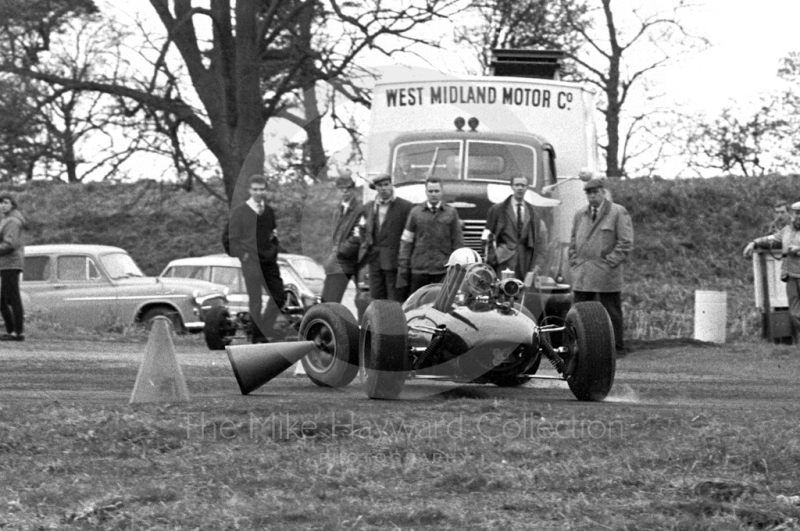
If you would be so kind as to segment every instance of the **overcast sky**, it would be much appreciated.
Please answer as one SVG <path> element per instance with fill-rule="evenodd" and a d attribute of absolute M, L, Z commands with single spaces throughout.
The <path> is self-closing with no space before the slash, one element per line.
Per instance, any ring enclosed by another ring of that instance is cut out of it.
<path fill-rule="evenodd" d="M 676 98 L 685 100 L 691 105 L 702 107 L 719 107 L 732 100 L 746 100 L 777 85 L 776 73 L 780 59 L 790 51 L 800 51 L 800 0 L 705 0 L 705 4 L 689 17 L 689 21 L 713 43 L 712 47 L 704 52 L 660 73 L 657 78 Z"/>

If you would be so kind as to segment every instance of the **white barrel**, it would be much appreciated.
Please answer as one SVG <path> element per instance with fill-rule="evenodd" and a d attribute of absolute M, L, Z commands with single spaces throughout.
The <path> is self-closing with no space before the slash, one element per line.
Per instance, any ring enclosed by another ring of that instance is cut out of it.
<path fill-rule="evenodd" d="M 725 343 L 726 335 L 727 307 L 727 293 L 723 291 L 710 291 L 696 290 L 695 295 L 694 339 L 702 341 L 718 343 Z"/>

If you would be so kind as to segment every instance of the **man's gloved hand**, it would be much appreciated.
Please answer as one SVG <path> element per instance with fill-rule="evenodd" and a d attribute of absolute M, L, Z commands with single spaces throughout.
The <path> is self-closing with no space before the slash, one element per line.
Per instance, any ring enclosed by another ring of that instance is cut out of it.
<path fill-rule="evenodd" d="M 395 287 L 399 289 L 405 288 L 409 285 L 410 275 L 409 269 L 405 268 L 399 268 L 397 275 L 396 283 Z"/>

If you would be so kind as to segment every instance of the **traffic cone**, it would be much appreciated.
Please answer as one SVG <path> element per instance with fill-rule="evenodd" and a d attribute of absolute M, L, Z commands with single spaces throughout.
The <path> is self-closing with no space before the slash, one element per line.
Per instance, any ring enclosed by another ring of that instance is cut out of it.
<path fill-rule="evenodd" d="M 129 403 L 176 402 L 189 402 L 188 389 L 180 366 L 177 361 L 171 336 L 170 329 L 172 325 L 168 318 L 162 316 L 154 318 L 143 358 Z"/>
<path fill-rule="evenodd" d="M 286 370 L 316 348 L 313 341 L 302 341 L 298 342 L 289 342 L 231 346 L 225 347 L 237 382 L 243 395 L 248 394 Z"/>

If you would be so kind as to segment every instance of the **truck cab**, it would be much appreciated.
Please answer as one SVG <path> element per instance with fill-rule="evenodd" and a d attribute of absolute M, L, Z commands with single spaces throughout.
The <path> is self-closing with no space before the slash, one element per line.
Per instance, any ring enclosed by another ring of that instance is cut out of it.
<path fill-rule="evenodd" d="M 425 202 L 425 179 L 435 176 L 441 180 L 445 201 L 456 208 L 462 221 L 465 243 L 480 253 L 484 253 L 482 237 L 489 207 L 506 199 L 512 192 L 510 182 L 512 175 L 521 174 L 529 181 L 525 199 L 533 204 L 548 227 L 548 262 L 544 271 L 547 287 L 528 285 L 528 289 L 547 294 L 544 298 L 558 299 L 568 306 L 570 290 L 566 255 L 574 213 L 586 204 L 581 179 L 597 174 L 598 163 L 594 93 L 581 84 L 559 80 L 560 53 L 552 52 L 495 50 L 494 76 L 457 76 L 425 69 L 399 67 L 386 69 L 374 89 L 366 157 L 367 174 L 387 173 L 391 175 L 397 195 L 415 203 Z M 365 189 L 365 201 L 372 199 L 375 192 Z"/>
<path fill-rule="evenodd" d="M 494 203 L 504 200 L 509 194 L 510 180 L 513 175 L 524 175 L 532 189 L 540 191 L 544 186 L 556 184 L 555 155 L 554 148 L 538 135 L 500 132 L 481 132 L 479 121 L 472 121 L 476 129 L 463 130 L 464 117 L 456 117 L 450 131 L 425 131 L 399 135 L 393 144 L 387 172 L 393 176 L 393 182 L 397 195 L 417 204 L 426 200 L 424 184 L 428 177 L 435 177 L 441 180 L 446 202 L 456 208 L 462 221 L 465 244 L 483 254 L 481 238 L 488 210 Z"/>

